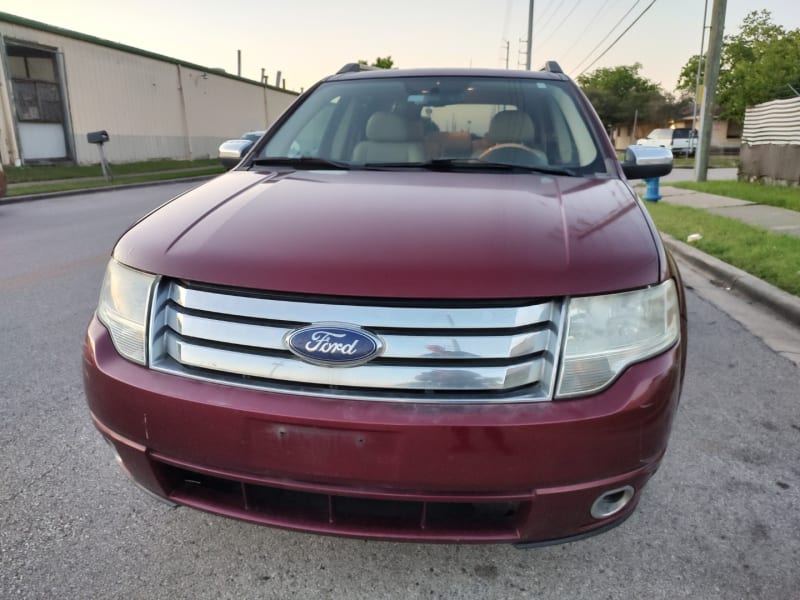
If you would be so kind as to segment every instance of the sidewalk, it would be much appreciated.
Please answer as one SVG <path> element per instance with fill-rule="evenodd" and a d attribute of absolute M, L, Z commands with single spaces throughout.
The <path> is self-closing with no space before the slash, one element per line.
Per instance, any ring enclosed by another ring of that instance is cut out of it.
<path fill-rule="evenodd" d="M 686 189 L 667 186 L 660 186 L 661 202 L 701 209 L 717 215 L 732 218 L 748 224 L 761 227 L 780 234 L 800 237 L 800 212 L 766 205 L 756 204 L 748 201 L 698 192 Z"/>
<path fill-rule="evenodd" d="M 750 300 L 768 308 L 791 323 L 800 323 L 800 298 L 771 285 L 752 275 L 699 250 L 682 240 L 678 240 L 662 234 L 664 242 L 674 254 L 710 275 L 725 289 L 740 293 Z M 779 234 L 800 237 L 800 212 L 766 205 L 760 205 L 747 201 L 668 186 L 660 186 L 661 202 L 701 209 L 717 215 L 728 217 L 750 225 L 758 226 Z"/>

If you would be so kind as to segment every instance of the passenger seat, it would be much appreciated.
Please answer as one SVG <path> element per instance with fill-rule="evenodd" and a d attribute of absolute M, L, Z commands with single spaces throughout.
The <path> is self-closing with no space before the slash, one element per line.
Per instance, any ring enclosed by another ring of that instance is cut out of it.
<path fill-rule="evenodd" d="M 423 162 L 425 158 L 424 145 L 417 135 L 412 136 L 412 129 L 410 123 L 403 117 L 395 113 L 387 112 L 376 112 L 368 120 L 366 126 L 366 140 L 358 143 L 353 151 L 353 162 L 358 164 L 373 163 L 409 163 Z"/>

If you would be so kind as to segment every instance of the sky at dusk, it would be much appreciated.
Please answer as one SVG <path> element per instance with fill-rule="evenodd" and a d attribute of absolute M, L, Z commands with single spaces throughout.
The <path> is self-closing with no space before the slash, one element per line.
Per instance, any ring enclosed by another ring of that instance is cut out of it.
<path fill-rule="evenodd" d="M 264 68 L 271 84 L 280 69 L 288 88 L 300 91 L 349 62 L 391 55 L 397 67 L 506 67 L 506 40 L 510 68 L 523 68 L 529 0 L 405 0 L 401 2 L 295 0 L 291 1 L 195 0 L 188 2 L 97 0 L 43 0 L 31 1 L 5 0 L 2 10 L 8 13 L 205 66 L 237 73 L 237 49 L 242 51 L 242 77 L 258 80 Z M 547 60 L 555 60 L 574 78 L 586 69 L 642 63 L 641 75 L 660 84 L 667 91 L 673 91 L 680 70 L 690 56 L 700 51 L 705 0 L 657 0 L 620 41 L 597 62 L 593 62 L 645 9 L 653 0 L 535 0 L 532 64 L 537 69 Z M 765 8 L 772 13 L 773 22 L 787 29 L 800 29 L 800 3 L 796 0 L 728 0 L 725 34 L 736 33 L 746 13 Z M 709 22 L 713 0 L 708 0 Z"/>

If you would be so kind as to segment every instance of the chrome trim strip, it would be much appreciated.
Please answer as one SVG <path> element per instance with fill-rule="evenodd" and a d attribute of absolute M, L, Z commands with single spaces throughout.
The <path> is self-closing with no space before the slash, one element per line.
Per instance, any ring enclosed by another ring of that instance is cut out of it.
<path fill-rule="evenodd" d="M 538 359 L 508 366 L 456 367 L 450 366 L 432 368 L 428 365 L 409 366 L 385 365 L 373 363 L 351 368 L 329 368 L 313 365 L 293 358 L 257 355 L 195 345 L 167 334 L 167 354 L 179 363 L 187 366 L 292 383 L 402 391 L 407 390 L 482 391 L 500 391 L 513 389 L 537 382 L 542 374 L 542 360 Z"/>
<path fill-rule="evenodd" d="M 296 323 L 304 325 L 322 321 L 331 321 L 356 324 L 362 327 L 435 330 L 446 329 L 511 329 L 551 321 L 553 302 L 516 307 L 458 308 L 433 308 L 341 305 L 337 304 L 322 304 L 233 295 L 193 289 L 171 282 L 169 297 L 178 305 L 195 310 L 235 316 Z"/>
<path fill-rule="evenodd" d="M 553 332 L 546 329 L 509 336 L 480 336 L 458 335 L 446 336 L 380 335 L 386 347 L 381 356 L 389 358 L 420 359 L 490 359 L 517 358 L 545 351 L 548 347 Z M 172 305 L 166 308 L 166 324 L 175 332 L 185 337 L 263 349 L 286 350 L 284 340 L 295 328 L 218 320 L 207 317 L 181 313 Z"/>

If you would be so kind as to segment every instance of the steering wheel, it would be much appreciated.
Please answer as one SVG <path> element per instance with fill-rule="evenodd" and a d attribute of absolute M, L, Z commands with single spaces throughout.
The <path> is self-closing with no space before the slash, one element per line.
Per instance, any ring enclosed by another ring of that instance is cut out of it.
<path fill-rule="evenodd" d="M 500 143 L 489 148 L 479 155 L 478 159 L 490 162 L 495 162 L 518 166 L 528 167 L 539 166 L 545 166 L 549 163 L 544 152 L 529 147 L 519 143 Z"/>

